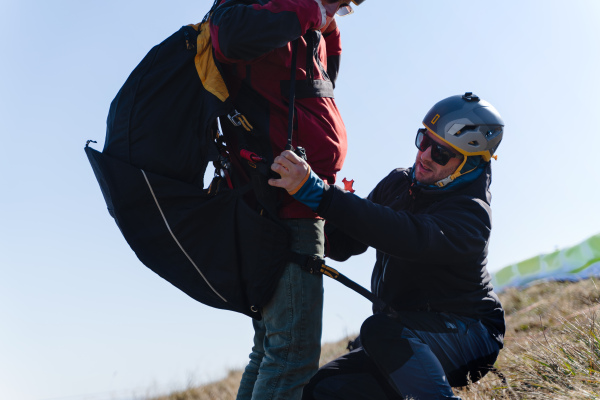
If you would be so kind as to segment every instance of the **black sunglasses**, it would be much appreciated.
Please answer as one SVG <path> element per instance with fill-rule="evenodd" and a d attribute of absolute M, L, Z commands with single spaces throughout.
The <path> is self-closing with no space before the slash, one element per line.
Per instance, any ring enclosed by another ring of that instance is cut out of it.
<path fill-rule="evenodd" d="M 451 158 L 457 158 L 461 156 L 453 151 L 437 143 L 430 138 L 426 133 L 428 129 L 422 128 L 418 130 L 415 142 L 416 147 L 421 151 L 424 152 L 427 148 L 432 147 L 431 153 L 431 157 L 433 161 L 442 166 L 444 166 L 449 162 Z"/>

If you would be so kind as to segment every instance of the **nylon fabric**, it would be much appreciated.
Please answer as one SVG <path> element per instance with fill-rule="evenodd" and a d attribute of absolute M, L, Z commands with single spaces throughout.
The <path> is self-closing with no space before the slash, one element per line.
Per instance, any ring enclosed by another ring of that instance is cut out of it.
<path fill-rule="evenodd" d="M 381 400 L 385 399 L 394 400 L 402 400 L 385 378 L 378 373 L 376 365 L 366 354 L 363 348 L 359 347 L 321 367 L 318 372 L 304 389 L 302 400 Z"/>
<path fill-rule="evenodd" d="M 443 367 L 428 345 L 408 331 L 402 323 L 397 322 L 384 315 L 380 314 L 368 318 L 361 327 L 361 342 L 368 356 L 373 360 L 384 377 L 388 378 L 390 383 L 400 394 L 413 396 L 424 399 L 459 399 L 454 396 Z M 448 330 L 446 326 L 442 326 L 441 333 Z"/>
<path fill-rule="evenodd" d="M 261 0 L 244 2 L 237 0 L 232 0 L 220 4 L 211 17 L 211 34 L 215 57 L 220 64 L 231 90 L 236 90 L 235 109 L 247 116 L 255 131 L 268 134 L 269 145 L 261 149 L 260 155 L 270 160 L 280 154 L 286 147 L 288 139 L 290 80 L 290 69 L 292 61 L 292 42 L 297 41 L 296 96 L 293 121 L 292 146 L 305 148 L 308 161 L 316 174 L 328 183 L 333 184 L 345 158 L 347 145 L 345 128 L 333 96 L 333 84 L 332 77 L 336 77 L 341 49 L 340 29 L 335 29 L 325 37 L 314 31 L 320 26 L 321 17 L 316 0 Z M 278 217 L 285 219 L 318 217 L 308 208 L 283 192 Z M 231 128 L 225 123 L 223 129 L 226 136 Z M 235 148 L 234 141 L 227 141 Z"/>
<path fill-rule="evenodd" d="M 197 39 L 197 53 L 195 57 L 195 66 L 204 88 L 214 95 L 220 100 L 224 102 L 229 96 L 229 92 L 220 72 L 218 69 L 213 57 L 213 50 L 210 35 L 209 23 L 208 21 L 200 25 L 199 32 Z"/>
<path fill-rule="evenodd" d="M 184 182 L 203 186 L 204 173 L 208 163 L 219 158 L 211 130 L 217 116 L 225 114 L 231 109 L 231 101 L 223 102 L 204 88 L 198 75 L 194 61 L 197 53 L 195 47 L 197 32 L 192 26 L 184 26 L 157 46 L 153 47 L 140 63 L 132 72 L 110 105 L 105 143 L 103 153 L 142 169 Z M 190 42 L 193 46 L 188 48 Z"/>
<path fill-rule="evenodd" d="M 484 171 L 472 184 L 452 190 L 443 190 L 411 187 L 411 169 L 396 169 L 379 183 L 366 200 L 345 192 L 335 186 L 326 186 L 317 213 L 328 221 L 327 236 L 332 250 L 329 257 L 341 260 L 365 251 L 369 245 L 377 250 L 370 290 L 395 310 L 432 311 L 449 312 L 482 320 L 492 331 L 498 342 L 502 343 L 505 330 L 504 312 L 490 282 L 491 278 L 487 269 L 487 249 L 491 227 L 491 194 L 488 189 L 491 182 L 491 167 L 488 162 Z M 373 312 L 382 312 L 386 309 L 376 307 Z"/>
<path fill-rule="evenodd" d="M 111 103 L 107 120 L 106 140 L 102 154 L 86 146 L 86 152 L 100 186 L 109 211 L 130 246 L 142 263 L 189 296 L 209 306 L 239 312 L 257 319 L 261 318 L 260 309 L 272 296 L 284 265 L 289 256 L 289 231 L 279 220 L 273 218 L 276 199 L 266 181 L 266 172 L 242 185 L 236 173 L 230 179 L 237 184 L 233 190 L 218 176 L 213 181 L 211 194 L 204 187 L 204 174 L 209 161 L 220 162 L 222 148 L 215 142 L 217 117 L 228 114 L 234 108 L 217 60 L 213 59 L 208 24 L 199 25 L 185 26 L 151 49 L 130 75 Z M 262 203 L 269 212 L 260 215 Z M 258 196 L 258 201 L 248 201 Z"/>
<path fill-rule="evenodd" d="M 285 227 L 259 215 L 243 201 L 244 190 L 223 190 L 216 196 L 208 195 L 207 190 L 145 171 L 152 188 L 152 193 L 141 170 L 112 158 L 88 147 L 86 151 L 94 169 L 111 214 L 128 243 L 142 263 L 194 299 L 212 307 L 236 311 L 260 320 L 260 313 L 252 312 L 268 302 L 276 286 L 289 252 L 288 231 Z M 204 277 L 199 274 L 190 259 L 201 269 Z"/>
<path fill-rule="evenodd" d="M 446 399 L 459 400 L 450 387 L 464 386 L 469 382 L 475 382 L 489 372 L 497 357 L 500 347 L 481 322 L 473 319 L 446 313 L 420 312 L 400 312 L 393 315 L 377 314 L 370 317 L 363 323 L 359 338 L 353 342 L 357 348 L 322 367 L 305 388 L 303 400 L 364 399 L 400 399 L 404 398 L 427 399 Z"/>

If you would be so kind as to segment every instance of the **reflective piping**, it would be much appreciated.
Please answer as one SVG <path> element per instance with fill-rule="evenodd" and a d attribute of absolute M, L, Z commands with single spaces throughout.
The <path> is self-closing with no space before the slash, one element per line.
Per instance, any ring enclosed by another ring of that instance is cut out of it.
<path fill-rule="evenodd" d="M 184 254 L 196 269 L 201 276 L 214 293 L 225 302 L 228 301 L 216 291 L 208 281 L 201 271 L 182 246 L 173 233 L 167 220 L 163 212 L 155 195 L 151 185 L 148 179 L 144 170 L 141 170 L 142 174 L 143 174 L 149 188 L 159 211 L 172 237 Z"/>

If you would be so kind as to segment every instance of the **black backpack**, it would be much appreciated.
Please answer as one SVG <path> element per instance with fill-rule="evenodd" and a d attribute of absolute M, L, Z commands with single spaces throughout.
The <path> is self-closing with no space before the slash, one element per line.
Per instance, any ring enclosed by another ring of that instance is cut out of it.
<path fill-rule="evenodd" d="M 253 130 L 247 120 L 233 109 L 232 96 L 221 73 L 221 67 L 213 55 L 207 17 L 202 23 L 183 27 L 150 51 L 130 75 L 110 105 L 104 149 L 101 153 L 86 145 L 85 150 L 101 189 L 110 214 L 115 220 L 121 232 L 142 263 L 194 299 L 212 307 L 239 312 L 257 319 L 261 318 L 260 310 L 271 298 L 286 262 L 294 261 L 311 273 L 325 273 L 373 301 L 371 293 L 317 259 L 289 252 L 289 229 L 276 217 L 274 189 L 266 183 L 270 162 L 257 162 L 249 184 L 233 187 L 227 172 L 226 149 L 217 128 L 216 119 L 227 115 L 243 129 Z M 207 166 L 212 161 L 217 172 L 209 187 L 205 189 L 203 179 Z M 292 118 L 294 99 L 294 72 L 290 92 L 290 122 Z M 270 147 L 267 142 L 253 143 L 261 148 Z M 246 201 L 251 190 L 252 206 Z M 246 142 L 247 150 L 252 150 L 252 143 Z"/>
<path fill-rule="evenodd" d="M 196 300 L 213 307 L 235 311 L 260 319 L 260 309 L 270 299 L 285 263 L 289 258 L 288 229 L 269 213 L 262 215 L 244 201 L 243 195 L 253 187 L 229 188 L 225 176 L 216 176 L 209 188 L 205 189 L 203 179 L 208 163 L 224 162 L 216 127 L 216 118 L 232 112 L 231 96 L 220 72 L 220 66 L 213 56 L 208 21 L 197 25 L 185 26 L 150 51 L 133 71 L 110 105 L 105 145 L 101 153 L 86 145 L 85 150 L 102 191 L 109 211 L 130 246 L 143 264 Z"/>

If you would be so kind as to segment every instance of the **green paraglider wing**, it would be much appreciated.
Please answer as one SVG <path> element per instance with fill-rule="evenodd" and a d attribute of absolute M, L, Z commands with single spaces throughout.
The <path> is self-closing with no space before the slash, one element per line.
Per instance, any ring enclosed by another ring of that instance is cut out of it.
<path fill-rule="evenodd" d="M 542 280 L 577 280 L 600 275 L 600 233 L 574 246 L 547 254 L 543 254 L 503 268 L 492 274 L 492 282 L 496 291 L 501 291 L 506 288 L 524 286 Z"/>

